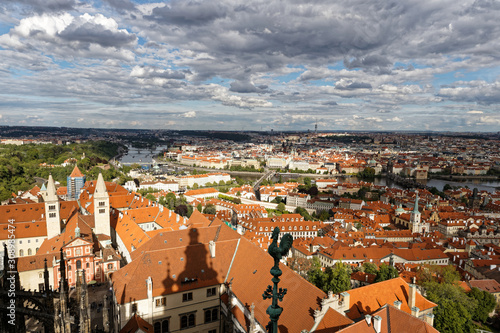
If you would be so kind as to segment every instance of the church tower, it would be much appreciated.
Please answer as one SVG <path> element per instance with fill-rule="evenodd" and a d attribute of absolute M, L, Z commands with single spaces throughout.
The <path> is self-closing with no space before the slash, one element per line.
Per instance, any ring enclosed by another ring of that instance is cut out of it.
<path fill-rule="evenodd" d="M 60 234 L 61 233 L 60 216 L 60 206 L 58 197 L 56 193 L 56 189 L 52 175 L 49 175 L 46 192 L 44 193 L 44 197 L 46 220 L 47 236 L 49 239 Z"/>
<path fill-rule="evenodd" d="M 416 195 L 414 208 L 410 216 L 410 223 L 412 227 L 412 231 L 413 233 L 418 232 L 420 232 L 421 213 L 419 212 L 418 197 L 418 191 L 416 191 Z"/>
<path fill-rule="evenodd" d="M 111 237 L 110 228 L 110 212 L 109 197 L 102 174 L 100 172 L 97 182 L 94 194 L 94 208 L 95 230 L 94 229 L 95 234 L 104 234 Z"/>

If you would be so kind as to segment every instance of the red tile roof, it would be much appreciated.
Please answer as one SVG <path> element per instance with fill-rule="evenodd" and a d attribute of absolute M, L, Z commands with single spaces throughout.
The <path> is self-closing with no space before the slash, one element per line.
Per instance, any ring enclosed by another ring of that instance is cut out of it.
<path fill-rule="evenodd" d="M 81 171 L 80 171 L 76 165 L 75 166 L 70 176 L 72 178 L 81 177 L 85 177 Z"/>

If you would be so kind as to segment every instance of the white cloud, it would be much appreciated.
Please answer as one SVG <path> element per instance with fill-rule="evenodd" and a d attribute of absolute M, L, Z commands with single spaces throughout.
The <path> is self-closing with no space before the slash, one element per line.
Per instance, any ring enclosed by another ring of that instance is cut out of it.
<path fill-rule="evenodd" d="M 184 113 L 183 117 L 188 118 L 192 118 L 196 117 L 196 112 L 194 111 L 191 111 Z"/>

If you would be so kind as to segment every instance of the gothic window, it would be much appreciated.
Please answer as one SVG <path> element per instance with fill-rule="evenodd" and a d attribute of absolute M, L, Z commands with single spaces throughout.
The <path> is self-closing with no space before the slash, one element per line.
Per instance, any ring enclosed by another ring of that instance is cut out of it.
<path fill-rule="evenodd" d="M 188 314 L 181 315 L 180 320 L 180 328 L 183 329 L 184 329 L 196 326 L 195 325 L 195 314 L 194 313 Z"/>
<path fill-rule="evenodd" d="M 204 313 L 205 313 L 205 323 L 208 323 L 213 322 L 218 320 L 218 308 L 214 308 L 212 309 L 206 309 Z"/>

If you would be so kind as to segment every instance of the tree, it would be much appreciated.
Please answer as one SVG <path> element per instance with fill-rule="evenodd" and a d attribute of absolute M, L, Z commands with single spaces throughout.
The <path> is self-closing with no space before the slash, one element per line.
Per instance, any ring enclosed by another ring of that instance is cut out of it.
<path fill-rule="evenodd" d="M 323 289 L 323 287 L 326 281 L 326 277 L 322 270 L 321 269 L 321 264 L 318 258 L 317 257 L 313 257 L 311 261 L 311 267 L 307 273 L 307 280 L 318 288 Z"/>
<path fill-rule="evenodd" d="M 148 194 L 147 194 L 145 198 L 153 202 L 156 202 L 156 200 L 155 196 L 150 193 Z"/>
<path fill-rule="evenodd" d="M 297 207 L 294 212 L 294 213 L 299 214 L 304 217 L 304 219 L 308 221 L 312 221 L 313 219 L 309 213 L 308 213 L 306 209 L 301 207 Z"/>
<path fill-rule="evenodd" d="M 472 313 L 474 313 L 477 306 L 477 302 L 474 298 L 469 298 L 465 293 L 462 288 L 453 284 L 445 283 L 439 283 L 434 281 L 422 284 L 426 292 L 426 298 L 439 305 L 433 312 L 435 316 L 434 327 L 442 333 L 463 332 L 472 332 L 473 323 L 472 322 Z"/>
<path fill-rule="evenodd" d="M 280 202 L 277 206 L 277 208 L 276 208 L 279 212 L 284 213 L 284 212 L 286 209 L 286 207 L 284 203 L 282 202 Z"/>
<path fill-rule="evenodd" d="M 352 272 L 350 266 L 341 262 L 337 262 L 333 268 L 329 267 L 325 270 L 326 278 L 326 284 L 322 290 L 326 292 L 331 291 L 334 293 L 338 293 L 343 292 L 350 289 L 351 285 L 350 281 L 350 277 Z"/>
<path fill-rule="evenodd" d="M 475 310 L 472 314 L 472 319 L 485 323 L 488 318 L 490 313 L 495 309 L 496 303 L 495 297 L 493 295 L 486 291 L 481 290 L 477 288 L 472 288 L 468 295 L 470 297 L 477 301 L 477 306 Z"/>
<path fill-rule="evenodd" d="M 434 309 L 433 314 L 435 315 L 434 326 L 439 332 L 446 333 L 466 333 L 473 332 L 472 328 L 473 326 L 470 313 L 467 310 L 462 304 L 457 304 L 450 300 L 442 299 L 438 304 L 440 305 Z"/>
<path fill-rule="evenodd" d="M 310 188 L 311 186 L 311 179 L 309 177 L 305 177 L 304 179 L 304 183 L 307 188 Z"/>
<path fill-rule="evenodd" d="M 188 214 L 188 209 L 187 205 L 181 204 L 182 205 L 177 206 L 174 211 L 177 214 L 183 216 L 187 216 Z"/>
<path fill-rule="evenodd" d="M 375 282 L 379 282 L 391 279 L 399 276 L 397 269 L 392 266 L 385 264 L 387 263 L 382 263 L 379 268 Z"/>
<path fill-rule="evenodd" d="M 436 265 L 421 265 L 417 273 L 417 280 L 419 284 L 423 284 L 427 282 L 436 282 L 452 284 L 460 280 L 460 276 L 456 269 L 453 265 L 442 266 Z"/>
<path fill-rule="evenodd" d="M 330 215 L 328 211 L 327 210 L 323 210 L 323 212 L 322 210 L 319 216 L 319 218 L 321 221 L 325 221 L 329 219 L 330 217 Z"/>
<path fill-rule="evenodd" d="M 200 202 L 197 206 L 197 210 L 200 212 L 202 212 L 202 208 L 203 208 L 201 203 Z"/>
<path fill-rule="evenodd" d="M 363 271 L 368 274 L 376 274 L 378 273 L 377 266 L 374 264 L 369 262 L 365 262 L 364 264 L 363 262 L 362 269 Z"/>
<path fill-rule="evenodd" d="M 306 258 L 300 257 L 293 257 L 290 263 L 290 268 L 295 271 L 300 275 L 305 278 L 307 277 L 307 272 L 311 269 L 312 265 L 312 260 Z"/>
<path fill-rule="evenodd" d="M 212 204 L 207 204 L 203 212 L 203 213 L 213 215 L 217 214 L 216 213 L 216 207 Z"/>

